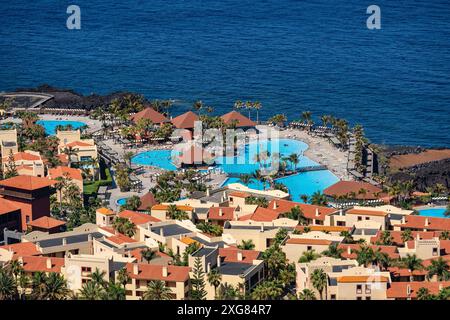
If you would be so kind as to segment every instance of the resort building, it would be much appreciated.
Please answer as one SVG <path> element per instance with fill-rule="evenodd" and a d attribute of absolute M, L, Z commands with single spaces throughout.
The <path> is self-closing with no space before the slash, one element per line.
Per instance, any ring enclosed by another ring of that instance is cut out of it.
<path fill-rule="evenodd" d="M 92 281 L 91 274 L 97 270 L 101 273 L 104 272 L 103 281 L 109 281 L 115 278 L 115 272 L 125 267 L 126 264 L 133 261 L 135 259 L 103 256 L 80 254 L 73 254 L 69 253 L 63 258 L 58 258 L 63 260 L 63 267 L 61 268 L 61 272 L 67 280 L 69 289 L 76 293 L 78 293 L 82 286 L 89 281 Z"/>
<path fill-rule="evenodd" d="M 193 268 L 196 259 L 200 258 L 203 270 L 205 270 L 205 279 L 207 294 L 207 299 L 212 300 L 216 297 L 214 287 L 210 285 L 206 279 L 206 274 L 215 269 L 222 275 L 221 283 L 225 283 L 239 289 L 242 294 L 251 292 L 265 277 L 264 263 L 262 259 L 261 252 L 250 250 L 242 250 L 232 247 L 227 248 L 203 247 L 189 256 L 189 267 Z"/>
<path fill-rule="evenodd" d="M 126 285 L 126 300 L 140 300 L 147 289 L 147 286 L 150 281 L 163 281 L 166 287 L 170 288 L 172 299 L 181 300 L 186 299 L 189 294 L 190 283 L 189 272 L 190 267 L 178 266 L 166 266 L 143 263 L 127 263 L 125 266 L 131 280 Z"/>
<path fill-rule="evenodd" d="M 233 125 L 233 124 L 238 128 L 246 129 L 247 128 L 254 128 L 256 125 L 256 123 L 236 111 L 232 111 L 228 113 L 221 116 L 221 117 L 225 124 L 229 125 Z"/>
<path fill-rule="evenodd" d="M 394 225 L 394 230 L 399 231 L 403 231 L 408 229 L 412 231 L 450 231 L 450 219 L 446 218 L 440 218 L 423 216 L 413 215 L 404 216 L 400 223 Z"/>
<path fill-rule="evenodd" d="M 71 168 L 67 166 L 59 166 L 54 168 L 49 168 L 47 177 L 50 179 L 55 180 L 63 179 L 61 180 L 67 180 L 66 185 L 73 184 L 77 186 L 80 191 L 81 200 L 83 200 L 83 183 L 82 170 L 75 168 Z M 67 189 L 67 186 L 63 186 L 63 187 L 60 191 L 56 193 L 57 200 L 61 202 Z"/>
<path fill-rule="evenodd" d="M 2 158 L 7 157 L 10 153 L 14 154 L 18 152 L 17 135 L 17 131 L 16 129 L 12 129 L 10 130 L 0 130 L 0 150 Z"/>
<path fill-rule="evenodd" d="M 431 239 L 421 239 L 419 233 L 414 240 L 407 241 L 404 243 L 404 247 L 399 247 L 398 250 L 401 258 L 405 258 L 408 254 L 411 255 L 416 255 L 420 259 L 424 260 L 440 256 L 441 249 L 440 246 L 441 242 L 438 236 Z"/>
<path fill-rule="evenodd" d="M 195 125 L 195 122 L 200 120 L 199 116 L 193 112 L 189 111 L 176 117 L 171 120 L 172 124 L 176 127 L 174 128 L 180 129 L 193 130 Z"/>
<path fill-rule="evenodd" d="M 327 288 L 327 294 L 330 298 L 330 300 L 383 300 L 387 299 L 387 290 L 391 283 L 390 272 L 381 272 L 373 269 L 362 267 L 354 267 L 335 272 L 328 273 L 329 284 Z"/>
<path fill-rule="evenodd" d="M 228 236 L 233 239 L 239 245 L 244 239 L 245 241 L 252 240 L 255 245 L 255 250 L 262 251 L 266 250 L 272 244 L 279 229 L 283 228 L 289 231 L 293 231 L 299 222 L 289 219 L 281 218 L 283 219 L 276 219 L 269 223 L 249 220 L 241 221 L 228 221 L 224 224 L 223 237 Z"/>
<path fill-rule="evenodd" d="M 5 229 L 10 230 L 22 230 L 22 223 L 21 208 L 14 202 L 0 197 L 0 242 L 4 241 L 4 235 L 3 233 Z"/>
<path fill-rule="evenodd" d="M 69 157 L 70 163 L 76 163 L 89 161 L 93 159 L 97 159 L 98 155 L 97 148 L 93 139 L 81 139 L 81 130 L 68 130 L 66 131 L 57 131 L 56 135 L 59 140 L 58 152 L 61 154 L 68 152 L 71 152 L 67 156 Z"/>
<path fill-rule="evenodd" d="M 307 219 L 306 222 L 309 225 L 327 225 L 326 221 L 328 216 L 338 211 L 333 208 L 300 203 L 281 199 L 274 199 L 269 203 L 268 208 L 277 212 L 281 214 L 285 214 L 289 212 L 292 208 L 297 207 L 300 209 L 304 217 Z"/>
<path fill-rule="evenodd" d="M 329 234 L 318 231 L 313 231 L 299 235 L 291 234 L 289 237 L 281 248 L 286 255 L 286 258 L 291 262 L 298 262 L 299 258 L 307 251 L 313 251 L 316 253 L 320 254 L 324 251 L 329 249 L 329 246 L 333 244 L 338 245 L 343 239 L 343 237 Z"/>
<path fill-rule="evenodd" d="M 146 107 L 146 108 L 139 112 L 131 116 L 129 119 L 135 123 L 142 119 L 150 120 L 153 124 L 157 125 L 161 125 L 161 124 L 170 122 L 170 120 L 168 119 L 162 114 L 150 107 Z"/>
<path fill-rule="evenodd" d="M 34 231 L 23 236 L 22 238 L 22 242 L 31 242 L 35 244 L 37 248 L 43 255 L 57 257 L 63 257 L 69 253 L 76 254 L 93 254 L 93 238 L 101 238 L 106 235 L 111 235 L 94 224 L 87 223 L 69 231 L 54 234 L 38 231 Z"/>
<path fill-rule="evenodd" d="M 26 231 L 29 223 L 39 218 L 46 216 L 50 216 L 50 196 L 53 191 L 50 187 L 56 182 L 46 178 L 22 175 L 24 176 L 17 176 L 0 181 L 0 195 L 11 205 L 10 209 L 16 207 L 20 208 L 21 214 L 21 231 Z"/>
<path fill-rule="evenodd" d="M 42 217 L 34 220 L 29 223 L 28 224 L 28 232 L 37 231 L 45 232 L 50 234 L 57 233 L 65 231 L 66 222 L 47 216 Z"/>
<path fill-rule="evenodd" d="M 450 287 L 450 281 L 436 282 L 415 282 L 392 282 L 389 287 L 387 291 L 387 299 L 392 300 L 416 300 L 418 291 L 422 288 L 427 289 L 429 294 L 436 295 L 444 288 Z"/>
<path fill-rule="evenodd" d="M 154 205 L 151 209 L 151 216 L 161 221 L 172 220 L 170 217 L 169 212 L 171 204 L 156 204 L 158 205 Z M 193 220 L 194 214 L 194 208 L 187 206 L 175 205 L 176 209 L 184 212 L 188 214 L 189 220 Z"/>
<path fill-rule="evenodd" d="M 16 170 L 19 175 L 29 175 L 39 177 L 44 177 L 45 174 L 44 169 L 44 163 L 39 153 L 34 151 L 26 150 L 23 152 L 19 152 L 2 155 L 2 162 L 3 172 L 8 172 L 8 167 L 12 165 L 10 162 L 13 160 Z"/>
<path fill-rule="evenodd" d="M 305 288 L 311 290 L 315 292 L 317 297 L 319 297 L 319 293 L 314 287 L 312 283 L 311 276 L 315 270 L 322 269 L 327 275 L 330 273 L 337 273 L 350 268 L 357 267 L 358 265 L 357 261 L 351 259 L 347 260 L 343 260 L 330 257 L 319 257 L 319 258 L 310 262 L 304 263 L 295 262 L 297 275 L 296 276 L 296 288 L 297 292 L 302 292 Z M 329 292 L 331 290 L 327 290 L 326 294 L 329 301 L 332 297 L 333 293 Z M 336 296 L 333 297 L 336 299 Z"/>

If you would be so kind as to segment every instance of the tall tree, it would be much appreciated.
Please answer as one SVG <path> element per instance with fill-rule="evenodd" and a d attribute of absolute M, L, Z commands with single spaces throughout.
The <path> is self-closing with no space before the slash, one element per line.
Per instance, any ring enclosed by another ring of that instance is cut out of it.
<path fill-rule="evenodd" d="M 327 276 L 323 269 L 315 269 L 312 274 L 311 277 L 312 284 L 315 289 L 319 292 L 320 298 L 322 301 L 323 299 L 323 291 L 326 290 L 327 286 Z"/>
<path fill-rule="evenodd" d="M 190 295 L 191 299 L 196 300 L 204 300 L 207 294 L 206 290 L 205 289 L 205 275 L 200 257 L 196 257 L 194 261 L 194 265 L 192 271 L 193 275 L 191 281 L 191 290 Z"/>

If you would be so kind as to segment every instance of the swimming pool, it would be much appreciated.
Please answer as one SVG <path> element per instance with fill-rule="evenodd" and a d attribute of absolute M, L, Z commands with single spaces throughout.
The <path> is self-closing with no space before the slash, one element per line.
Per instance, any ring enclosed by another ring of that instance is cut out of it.
<path fill-rule="evenodd" d="M 125 205 L 127 201 L 128 198 L 121 198 L 117 200 L 116 203 L 121 206 Z"/>
<path fill-rule="evenodd" d="M 229 174 L 235 174 L 252 173 L 256 170 L 264 166 L 269 167 L 272 165 L 271 158 L 275 153 L 279 153 L 279 159 L 289 156 L 294 153 L 298 155 L 300 160 L 296 168 L 312 166 L 318 166 L 319 164 L 302 155 L 309 146 L 301 141 L 289 139 L 277 139 L 275 140 L 264 140 L 254 141 L 240 148 L 236 157 L 218 157 L 215 161 L 218 168 Z M 171 150 L 151 150 L 138 154 L 132 158 L 132 163 L 139 165 L 146 165 L 159 167 L 166 170 L 177 170 L 177 167 L 173 164 L 171 156 Z M 267 161 L 255 162 L 255 155 L 268 150 L 270 154 Z M 293 165 L 288 162 L 288 169 L 292 169 Z"/>
<path fill-rule="evenodd" d="M 442 218 L 450 218 L 444 215 L 444 214 L 446 210 L 445 208 L 429 208 L 427 209 L 422 209 L 418 210 L 420 216 L 424 216 Z"/>
<path fill-rule="evenodd" d="M 319 171 L 312 171 L 300 173 L 286 177 L 280 178 L 275 180 L 276 182 L 281 183 L 287 187 L 293 201 L 303 202 L 300 197 L 303 195 L 311 196 L 315 192 L 320 191 L 320 192 L 339 181 L 339 179 L 331 172 L 327 170 L 321 170 Z M 253 179 L 247 186 L 253 189 L 261 190 L 265 189 L 262 183 Z M 232 183 L 242 183 L 238 178 L 230 177 L 221 186 L 225 186 Z M 268 188 L 268 183 L 265 187 Z"/>
<path fill-rule="evenodd" d="M 133 157 L 131 161 L 133 164 L 142 165 L 153 166 L 172 171 L 178 169 L 172 162 L 171 154 L 172 150 L 151 150 L 144 152 L 140 153 Z"/>
<path fill-rule="evenodd" d="M 47 135 L 55 135 L 56 133 L 56 127 L 60 125 L 63 126 L 71 125 L 74 129 L 77 129 L 82 127 L 86 125 L 85 123 L 80 121 L 62 120 L 38 120 L 36 123 L 43 126 Z"/>

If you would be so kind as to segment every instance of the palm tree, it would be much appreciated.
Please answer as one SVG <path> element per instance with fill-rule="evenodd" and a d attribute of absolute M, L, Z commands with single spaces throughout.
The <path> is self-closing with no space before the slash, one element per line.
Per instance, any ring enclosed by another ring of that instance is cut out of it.
<path fill-rule="evenodd" d="M 320 254 L 318 254 L 314 251 L 316 250 L 306 250 L 308 251 L 304 251 L 302 255 L 299 259 L 298 262 L 301 263 L 305 263 L 310 262 L 314 260 L 315 260 L 320 257 Z"/>
<path fill-rule="evenodd" d="M 57 273 L 50 273 L 47 277 L 43 293 L 43 298 L 47 300 L 64 300 L 68 296 L 69 292 L 66 281 L 63 276 Z"/>
<path fill-rule="evenodd" d="M 68 159 L 68 166 L 71 167 L 72 163 L 72 157 L 77 155 L 78 153 L 78 149 L 70 146 L 63 149 L 63 153 L 67 155 Z"/>
<path fill-rule="evenodd" d="M 317 191 L 313 193 L 310 199 L 310 203 L 314 205 L 321 206 L 326 206 L 328 203 L 326 196 L 319 191 Z"/>
<path fill-rule="evenodd" d="M 155 281 L 149 281 L 147 285 L 147 290 L 144 294 L 142 298 L 144 300 L 168 300 L 172 299 L 172 292 L 170 288 L 166 287 L 165 283 L 163 281 L 157 280 Z"/>
<path fill-rule="evenodd" d="M 123 268 L 118 271 L 117 278 L 118 282 L 123 285 L 124 289 L 126 285 L 130 280 L 131 279 L 129 274 L 126 268 Z"/>
<path fill-rule="evenodd" d="M 148 248 L 140 251 L 141 254 L 143 259 L 147 261 L 147 263 L 151 263 L 149 262 L 156 257 L 156 252 Z"/>
<path fill-rule="evenodd" d="M 417 300 L 431 300 L 432 296 L 427 288 L 422 287 L 418 289 L 417 294 Z"/>
<path fill-rule="evenodd" d="M 103 299 L 106 300 L 125 300 L 126 298 L 126 294 L 125 290 L 121 285 L 120 283 L 116 283 L 114 280 L 110 280 L 112 281 L 109 281 L 107 287 L 106 285 L 105 291 L 103 294 Z"/>
<path fill-rule="evenodd" d="M 353 237 L 349 231 L 342 231 L 340 234 L 341 237 L 344 237 L 342 241 L 344 243 L 349 244 L 354 243 L 354 241 Z"/>
<path fill-rule="evenodd" d="M 441 257 L 439 257 L 439 258 L 435 260 L 431 260 L 431 265 L 429 265 L 427 269 L 428 271 L 427 278 L 430 279 L 434 276 L 437 276 L 438 281 L 447 281 L 450 277 L 449 266 L 446 260 L 445 260 Z"/>
<path fill-rule="evenodd" d="M 323 294 L 324 288 L 326 291 L 327 285 L 327 276 L 325 272 L 321 269 L 320 268 L 314 270 L 311 276 L 311 279 L 313 287 L 319 292 L 320 298 L 322 301 L 323 299 Z"/>
<path fill-rule="evenodd" d="M 357 255 L 356 259 L 359 265 L 363 265 L 367 267 L 375 262 L 375 254 L 372 248 L 366 245 L 362 246 L 361 246 L 359 251 L 356 251 L 356 255 Z"/>
<path fill-rule="evenodd" d="M 303 289 L 298 295 L 299 300 L 316 300 L 316 297 L 313 291 L 309 289 Z"/>
<path fill-rule="evenodd" d="M 104 292 L 104 288 L 96 282 L 94 281 L 89 281 L 85 283 L 84 283 L 80 291 L 80 298 L 84 300 L 102 300 L 102 299 Z"/>
<path fill-rule="evenodd" d="M 337 243 L 332 243 L 334 244 L 330 244 L 328 249 L 324 251 L 323 252 L 322 254 L 329 257 L 332 257 L 337 259 L 341 259 L 342 257 L 342 252 L 345 251 L 341 248 L 339 248 Z"/>
<path fill-rule="evenodd" d="M 217 289 L 219 286 L 221 282 L 222 277 L 220 273 L 217 269 L 212 269 L 207 275 L 207 279 L 210 285 L 214 287 L 215 296 L 217 297 Z"/>
<path fill-rule="evenodd" d="M 302 121 L 306 124 L 312 124 L 312 113 L 309 111 L 304 111 L 303 113 L 302 111 L 301 117 Z"/>
<path fill-rule="evenodd" d="M 406 268 L 410 271 L 410 281 L 414 281 L 413 271 L 417 270 L 421 270 L 424 268 L 422 262 L 424 262 L 420 259 L 414 254 L 413 255 L 407 254 L 406 257 L 402 258 L 400 261 L 400 265 Z"/>
<path fill-rule="evenodd" d="M 296 171 L 297 166 L 300 161 L 300 158 L 298 154 L 294 153 L 293 153 L 289 155 L 288 159 L 294 167 L 294 171 Z"/>
<path fill-rule="evenodd" d="M 388 246 L 392 245 L 393 239 L 392 235 L 391 235 L 390 231 L 386 230 L 381 232 L 380 237 L 381 244 L 384 245 Z"/>
<path fill-rule="evenodd" d="M 252 175 L 248 174 L 241 174 L 239 177 L 239 181 L 243 183 L 245 185 L 247 185 L 251 183 L 252 179 Z"/>
<path fill-rule="evenodd" d="M 107 283 L 106 282 L 104 279 L 106 275 L 106 272 L 104 271 L 100 271 L 97 267 L 94 272 L 91 275 L 92 282 L 96 283 L 97 284 L 102 287 L 105 287 Z"/>
<path fill-rule="evenodd" d="M 401 238 L 403 242 L 406 242 L 414 239 L 412 235 L 412 231 L 409 229 L 404 230 L 401 234 Z"/>
<path fill-rule="evenodd" d="M 253 240 L 249 239 L 251 240 L 242 240 L 241 243 L 237 247 L 242 250 L 254 250 L 255 246 L 255 243 L 254 245 Z"/>
<path fill-rule="evenodd" d="M 128 164 L 131 168 L 131 161 L 135 154 L 133 153 L 135 152 L 130 151 L 123 153 L 123 158 L 127 163 L 128 161 Z"/>
<path fill-rule="evenodd" d="M 126 218 L 116 217 L 113 223 L 113 228 L 118 231 L 118 232 L 126 235 L 130 237 L 134 236 L 136 228 L 136 225 Z"/>
<path fill-rule="evenodd" d="M 439 239 L 442 240 L 450 240 L 450 232 L 446 230 L 444 231 L 442 231 L 439 236 Z"/>
<path fill-rule="evenodd" d="M 42 299 L 43 297 L 45 286 L 47 280 L 47 276 L 45 272 L 38 271 L 33 273 L 31 286 L 32 290 L 31 295 L 33 299 Z"/>
<path fill-rule="evenodd" d="M 17 286 L 13 276 L 5 270 L 4 269 L 0 269 L 0 300 L 13 300 L 17 292 Z"/>
<path fill-rule="evenodd" d="M 188 213 L 180 209 L 175 205 L 172 204 L 168 206 L 167 213 L 171 220 L 184 220 L 189 219 Z"/>

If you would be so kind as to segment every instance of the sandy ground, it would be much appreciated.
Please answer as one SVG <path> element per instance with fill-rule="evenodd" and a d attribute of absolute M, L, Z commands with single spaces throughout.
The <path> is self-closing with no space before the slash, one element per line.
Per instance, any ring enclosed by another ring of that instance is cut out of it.
<path fill-rule="evenodd" d="M 390 168 L 395 169 L 405 168 L 425 163 L 442 160 L 450 158 L 450 149 L 444 149 L 442 150 L 429 150 L 416 154 L 412 154 L 400 155 L 392 156 L 390 160 Z"/>

